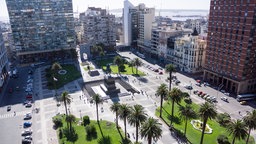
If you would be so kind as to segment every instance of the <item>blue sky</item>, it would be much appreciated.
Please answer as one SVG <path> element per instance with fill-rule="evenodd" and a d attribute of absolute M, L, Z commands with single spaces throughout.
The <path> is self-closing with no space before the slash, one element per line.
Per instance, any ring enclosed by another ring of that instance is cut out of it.
<path fill-rule="evenodd" d="M 209 10 L 210 2 L 210 0 L 129 0 L 133 5 L 137 5 L 140 3 L 145 3 L 147 7 L 154 7 L 157 9 L 198 9 Z M 123 8 L 123 1 L 125 0 L 73 0 L 73 7 L 74 11 L 77 11 L 82 12 L 86 10 L 88 6 L 92 6 L 96 7 L 107 8 L 112 9 Z M 0 0 L 0 17 L 4 17 L 8 16 L 5 0 Z"/>

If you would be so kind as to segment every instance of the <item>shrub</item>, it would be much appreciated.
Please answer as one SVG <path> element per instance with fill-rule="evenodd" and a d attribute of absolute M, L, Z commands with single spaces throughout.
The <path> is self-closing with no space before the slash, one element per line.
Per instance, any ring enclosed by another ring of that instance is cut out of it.
<path fill-rule="evenodd" d="M 86 139 L 89 140 L 91 140 L 93 138 L 97 138 L 97 133 L 96 129 L 94 125 L 90 124 L 90 125 L 85 126 L 86 135 Z"/>
<path fill-rule="evenodd" d="M 85 126 L 90 124 L 90 120 L 89 116 L 84 116 L 83 119 L 83 125 Z"/>
<path fill-rule="evenodd" d="M 217 117 L 217 122 L 222 126 L 227 126 L 227 125 L 231 120 L 231 118 L 229 114 L 227 113 L 220 113 L 222 114 L 218 114 Z"/>
<path fill-rule="evenodd" d="M 228 140 L 227 136 L 223 135 L 219 135 L 217 138 L 217 140 L 218 144 L 230 144 L 230 142 Z"/>
<path fill-rule="evenodd" d="M 58 128 L 63 126 L 62 119 L 61 117 L 57 116 L 55 118 L 54 116 L 52 120 L 53 122 L 55 127 Z"/>
<path fill-rule="evenodd" d="M 59 138 L 62 139 L 63 135 L 62 129 L 60 129 L 59 132 Z"/>
<path fill-rule="evenodd" d="M 125 66 L 124 65 L 121 65 L 119 66 L 120 72 L 125 72 Z"/>

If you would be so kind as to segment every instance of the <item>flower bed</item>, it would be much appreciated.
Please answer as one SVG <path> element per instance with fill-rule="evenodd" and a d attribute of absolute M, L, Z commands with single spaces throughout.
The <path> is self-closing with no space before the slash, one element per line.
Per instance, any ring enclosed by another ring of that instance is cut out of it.
<path fill-rule="evenodd" d="M 202 131 L 202 129 L 203 123 L 199 120 L 192 120 L 191 123 L 194 128 L 198 130 Z M 209 124 L 206 124 L 205 132 L 203 133 L 211 134 L 212 133 L 212 129 L 207 125 Z"/>

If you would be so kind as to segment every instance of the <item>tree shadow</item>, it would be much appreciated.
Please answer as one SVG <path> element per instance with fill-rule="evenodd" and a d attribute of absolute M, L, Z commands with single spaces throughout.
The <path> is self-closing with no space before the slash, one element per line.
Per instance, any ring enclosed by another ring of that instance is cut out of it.
<path fill-rule="evenodd" d="M 70 132 L 69 127 L 68 129 L 67 127 L 63 129 L 64 134 L 67 139 L 67 141 L 73 142 L 73 144 L 76 140 L 77 142 L 78 136 L 78 135 L 73 127 L 72 127 Z"/>
<path fill-rule="evenodd" d="M 175 116 L 171 117 L 173 116 L 169 115 L 168 116 L 167 118 L 171 121 L 171 119 L 174 123 L 178 124 L 181 124 L 181 121 L 179 117 Z"/>
<path fill-rule="evenodd" d="M 103 137 L 104 137 L 102 129 L 100 123 L 100 121 L 96 122 L 98 123 L 99 129 L 102 136 Z"/>
<path fill-rule="evenodd" d="M 107 136 L 103 137 L 98 140 L 98 144 L 112 144 L 112 140 L 111 137 Z"/>
<path fill-rule="evenodd" d="M 120 128 L 121 127 L 117 126 L 117 129 L 120 136 L 123 141 L 124 138 L 120 130 Z"/>
<path fill-rule="evenodd" d="M 133 143 L 129 140 L 131 139 L 126 138 L 125 139 L 121 139 L 123 140 L 119 143 L 122 144 L 131 144 Z"/>

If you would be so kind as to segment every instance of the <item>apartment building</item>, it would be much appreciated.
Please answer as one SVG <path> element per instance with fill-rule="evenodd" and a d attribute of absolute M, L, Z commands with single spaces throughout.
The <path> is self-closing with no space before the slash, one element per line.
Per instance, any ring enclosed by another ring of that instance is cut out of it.
<path fill-rule="evenodd" d="M 1 28 L 0 26 L 0 90 L 1 92 L 2 88 L 4 85 L 8 77 L 9 65 L 7 54 L 7 51 L 4 44 L 4 41 Z"/>
<path fill-rule="evenodd" d="M 91 45 L 100 44 L 100 43 L 105 45 L 106 46 L 115 46 L 116 44 L 116 35 L 115 20 L 115 16 L 111 14 L 108 13 L 106 9 L 97 8 L 93 7 L 88 7 L 87 11 L 83 13 L 81 13 L 79 18 L 82 23 L 82 40 L 83 42 Z"/>
<path fill-rule="evenodd" d="M 6 0 L 9 15 L 13 38 L 18 57 L 20 58 L 20 62 L 24 63 L 28 62 L 39 61 L 43 59 L 48 60 L 57 57 L 56 53 L 59 51 L 65 50 L 75 49 L 76 45 L 74 25 L 73 11 L 72 6 L 72 0 L 52 0 L 42 1 L 32 0 L 28 1 L 14 0 Z"/>
<path fill-rule="evenodd" d="M 206 53 L 206 57 L 204 75 L 204 79 L 209 82 L 218 85 L 223 85 L 223 89 L 237 94 L 242 93 L 252 93 L 256 92 L 256 34 L 255 30 L 256 24 L 256 5 L 255 0 L 211 0 L 210 5 L 210 12 L 209 17 L 208 32 Z"/>

